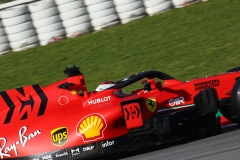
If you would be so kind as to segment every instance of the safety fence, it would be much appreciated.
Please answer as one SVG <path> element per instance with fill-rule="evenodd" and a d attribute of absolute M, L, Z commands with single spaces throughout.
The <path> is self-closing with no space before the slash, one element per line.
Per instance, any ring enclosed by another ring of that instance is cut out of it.
<path fill-rule="evenodd" d="M 15 52 L 25 50 L 39 45 L 44 46 L 50 43 L 66 38 L 70 38 L 94 31 L 99 31 L 118 24 L 125 24 L 137 19 L 147 16 L 151 16 L 168 10 L 174 8 L 179 8 L 194 2 L 198 2 L 202 0 L 43 0 L 39 1 L 35 0 L 19 0 L 17 1 L 11 2 L 0 5 L 0 55 L 2 55 L 11 52 Z"/>

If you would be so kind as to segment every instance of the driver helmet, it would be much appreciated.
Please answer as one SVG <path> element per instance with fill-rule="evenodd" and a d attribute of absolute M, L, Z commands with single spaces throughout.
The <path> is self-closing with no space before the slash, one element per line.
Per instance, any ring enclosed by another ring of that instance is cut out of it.
<path fill-rule="evenodd" d="M 102 91 L 116 85 L 116 83 L 112 81 L 106 81 L 104 82 L 103 82 L 97 87 L 95 91 L 98 92 Z M 121 97 L 125 97 L 125 96 L 122 90 L 120 89 L 116 91 L 115 90 L 114 95 Z"/>
<path fill-rule="evenodd" d="M 115 82 L 111 81 L 107 81 L 103 82 L 97 87 L 95 91 L 99 92 L 106 89 L 111 87 L 115 85 Z"/>

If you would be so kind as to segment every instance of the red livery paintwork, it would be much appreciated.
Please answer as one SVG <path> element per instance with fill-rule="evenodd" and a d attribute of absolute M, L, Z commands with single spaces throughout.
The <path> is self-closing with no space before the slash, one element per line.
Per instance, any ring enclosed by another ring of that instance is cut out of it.
<path fill-rule="evenodd" d="M 237 105 L 232 105 L 231 101 L 232 91 L 240 74 L 238 70 L 234 70 L 226 73 L 208 77 L 195 79 L 184 82 L 175 79 L 164 73 L 156 71 L 145 71 L 125 78 L 116 82 L 116 85 L 100 92 L 88 91 L 85 83 L 83 74 L 74 67 L 64 71 L 67 78 L 52 84 L 46 87 L 42 87 L 38 84 L 4 91 L 0 92 L 0 159 L 23 157 L 84 145 L 100 142 L 100 146 L 105 149 L 116 145 L 116 141 L 110 139 L 127 135 L 132 129 L 136 129 L 144 126 L 145 122 L 158 113 L 167 114 L 179 110 L 192 108 L 196 107 L 197 100 L 194 98 L 201 92 L 213 87 L 217 99 L 217 103 L 218 107 L 228 119 L 234 122 L 239 122 L 240 116 L 237 111 L 235 116 L 232 112 L 238 110 Z M 144 86 L 132 91 L 130 94 L 120 95 L 116 94 L 118 90 L 128 86 L 143 79 Z M 73 156 L 81 154 L 78 148 L 73 148 L 71 154 Z M 92 151 L 95 147 L 93 146 L 85 146 L 82 151 Z M 64 152 L 54 157 L 70 156 L 68 152 Z M 40 158 L 44 159 L 44 156 Z"/>

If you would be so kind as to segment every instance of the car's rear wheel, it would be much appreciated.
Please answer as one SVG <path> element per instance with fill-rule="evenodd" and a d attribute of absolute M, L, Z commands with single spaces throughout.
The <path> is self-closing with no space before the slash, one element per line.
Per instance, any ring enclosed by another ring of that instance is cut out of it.
<path fill-rule="evenodd" d="M 236 123 L 240 123 L 240 121 L 235 112 L 235 109 L 231 106 L 224 106 L 224 107 L 219 109 L 222 115 L 227 119 L 232 122 Z"/>
<path fill-rule="evenodd" d="M 231 97 L 232 98 L 227 101 L 225 101 L 224 105 L 219 109 L 223 116 L 229 120 L 235 123 L 240 123 L 240 107 L 238 103 L 237 105 L 237 99 L 240 99 L 240 98 L 237 92 L 239 87 L 240 87 L 238 83 L 236 82 L 232 90 Z M 227 73 L 230 72 L 235 72 L 240 71 L 240 67 L 237 67 L 233 68 L 227 71 Z"/>
<path fill-rule="evenodd" d="M 240 71 L 240 67 L 236 67 L 234 68 L 233 68 L 227 71 L 228 72 L 235 72 Z"/>

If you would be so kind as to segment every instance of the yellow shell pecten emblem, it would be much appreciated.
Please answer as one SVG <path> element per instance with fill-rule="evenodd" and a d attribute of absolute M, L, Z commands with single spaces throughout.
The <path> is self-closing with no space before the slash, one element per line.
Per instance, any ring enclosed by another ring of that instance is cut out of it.
<path fill-rule="evenodd" d="M 71 93 L 73 95 L 77 95 L 78 92 L 76 90 L 72 90 Z"/>
<path fill-rule="evenodd" d="M 103 138 L 104 136 L 104 130 L 106 129 L 107 125 L 105 120 L 103 116 L 99 114 L 93 114 L 89 115 L 80 120 L 77 126 L 77 134 L 82 137 L 84 142 L 91 141 L 95 141 L 97 139 Z"/>

